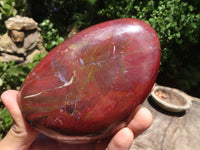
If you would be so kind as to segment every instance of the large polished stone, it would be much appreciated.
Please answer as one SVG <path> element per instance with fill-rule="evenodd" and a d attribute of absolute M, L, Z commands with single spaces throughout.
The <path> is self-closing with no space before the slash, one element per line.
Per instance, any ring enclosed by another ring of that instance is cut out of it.
<path fill-rule="evenodd" d="M 64 142 L 75 143 L 87 142 L 111 135 L 121 128 L 125 126 L 129 117 L 139 104 L 143 102 L 150 92 L 155 81 L 160 63 L 160 43 L 157 34 L 151 26 L 141 20 L 126 18 L 128 19 L 119 19 L 106 22 L 95 25 L 84 30 L 56 47 L 43 59 L 39 63 L 35 68 L 28 76 L 21 87 L 19 96 L 24 119 L 39 131 L 49 136 Z"/>

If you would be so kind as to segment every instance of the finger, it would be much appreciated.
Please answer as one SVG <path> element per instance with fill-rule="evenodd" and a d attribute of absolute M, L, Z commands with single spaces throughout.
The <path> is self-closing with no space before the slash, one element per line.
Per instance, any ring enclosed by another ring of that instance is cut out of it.
<path fill-rule="evenodd" d="M 106 150 L 129 150 L 132 144 L 134 137 L 133 133 L 130 129 L 126 127 L 126 128 L 121 129 L 112 139 L 108 145 L 108 146 Z"/>
<path fill-rule="evenodd" d="M 9 91 L 5 91 L 1 96 L 2 101 L 8 110 L 13 119 L 15 127 L 16 126 L 18 126 L 14 128 L 19 128 L 25 130 L 23 129 L 30 131 L 28 130 L 32 128 L 27 124 L 23 118 L 23 116 L 20 109 L 17 101 L 18 91 L 14 90 L 7 90 Z"/>
<path fill-rule="evenodd" d="M 127 126 L 129 130 L 132 132 L 128 135 L 130 136 L 129 139 L 137 137 L 140 134 L 148 128 L 149 128 L 152 123 L 152 115 L 150 111 L 146 108 L 142 107 L 138 107 L 135 111 L 133 115 L 132 119 Z M 114 139 L 114 143 L 111 143 L 111 141 L 108 148 L 112 149 L 112 146 L 116 145 L 115 147 L 117 147 L 117 145 L 122 140 L 126 140 L 120 132 L 121 132 L 121 130 L 117 133 L 117 139 L 116 141 L 113 137 L 112 142 L 113 142 Z M 105 141 L 105 142 L 98 143 L 97 146 L 100 149 L 105 149 L 106 145 L 108 145 L 109 142 Z M 129 143 L 132 140 L 128 141 L 129 140 L 125 141 Z M 116 135 L 114 136 L 115 138 L 116 136 Z M 128 144 L 127 147 L 129 147 Z M 121 136 L 118 136 L 119 135 Z M 118 140 L 120 141 L 117 141 Z"/>
<path fill-rule="evenodd" d="M 9 91 L 5 91 L 1 96 L 2 101 L 8 110 L 11 116 L 12 116 L 15 123 L 19 123 L 19 125 L 22 121 L 23 123 L 23 118 L 20 110 L 18 106 L 17 102 L 16 98 L 17 100 L 18 91 L 12 90 L 7 90 Z"/>
<path fill-rule="evenodd" d="M 1 95 L 1 97 L 2 101 L 7 108 L 11 115 L 13 119 L 13 124 L 11 128 L 6 136 L 2 141 L 1 144 L 3 143 L 3 144 L 8 146 L 9 144 L 9 147 L 15 147 L 16 150 L 17 146 L 19 149 L 25 149 L 29 147 L 29 146 L 37 136 L 37 134 L 39 133 L 26 123 L 20 110 L 19 106 L 17 102 L 18 91 L 13 90 L 9 90 L 5 92 Z"/>
<path fill-rule="evenodd" d="M 151 113 L 148 109 L 144 107 L 140 107 L 135 114 L 133 118 L 127 126 L 130 129 L 134 132 L 134 137 L 136 137 L 150 127 L 152 123 L 153 118 Z"/>

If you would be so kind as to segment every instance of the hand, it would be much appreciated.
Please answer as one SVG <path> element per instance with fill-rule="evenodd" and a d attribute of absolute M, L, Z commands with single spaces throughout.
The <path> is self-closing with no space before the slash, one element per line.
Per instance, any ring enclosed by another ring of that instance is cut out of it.
<path fill-rule="evenodd" d="M 13 118 L 13 124 L 7 135 L 0 142 L 1 150 L 28 150 L 26 149 L 33 150 L 74 150 L 78 149 L 85 150 L 83 149 L 90 150 L 101 150 L 105 149 L 110 150 L 128 150 L 130 147 L 135 137 L 136 137 L 140 134 L 150 126 L 152 122 L 152 116 L 148 109 L 142 107 L 138 108 L 130 123 L 124 128 L 117 132 L 114 136 L 110 141 L 106 140 L 99 143 L 82 144 L 76 145 L 72 145 L 64 143 L 61 143 L 53 139 L 51 139 L 45 136 L 40 134 L 38 136 L 38 132 L 26 123 L 19 108 L 17 100 L 18 91 L 12 90 L 8 90 L 1 95 L 1 98 L 4 104 L 7 108 Z"/>

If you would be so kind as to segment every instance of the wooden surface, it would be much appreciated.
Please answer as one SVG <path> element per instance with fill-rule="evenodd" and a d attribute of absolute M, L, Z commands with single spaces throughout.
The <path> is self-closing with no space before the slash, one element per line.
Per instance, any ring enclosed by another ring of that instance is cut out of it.
<path fill-rule="evenodd" d="M 181 113 L 170 113 L 164 110 L 163 110 L 154 103 L 151 97 L 150 97 L 145 101 L 144 106 L 146 107 L 152 112 L 153 116 L 153 122 L 152 126 L 141 135 L 137 137 L 133 143 L 131 150 L 200 150 L 200 99 L 194 98 L 190 98 L 194 100 L 192 100 L 192 105 L 188 111 Z"/>

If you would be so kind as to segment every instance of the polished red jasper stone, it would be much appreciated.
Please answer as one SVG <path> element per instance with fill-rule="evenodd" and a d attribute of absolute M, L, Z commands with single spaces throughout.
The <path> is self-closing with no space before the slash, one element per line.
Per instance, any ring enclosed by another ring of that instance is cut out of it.
<path fill-rule="evenodd" d="M 127 18 L 125 19 L 119 19 L 106 22 L 95 25 L 84 30 L 56 47 L 44 58 L 38 64 L 28 76 L 21 87 L 19 96 L 22 112 L 24 117 L 30 124 L 41 132 L 49 136 L 65 142 L 73 142 L 71 143 L 85 142 L 111 135 L 119 129 L 125 126 L 129 117 L 139 104 L 143 102 L 150 92 L 156 78 L 160 62 L 160 45 L 158 36 L 152 27 L 146 23 L 136 19 Z"/>

